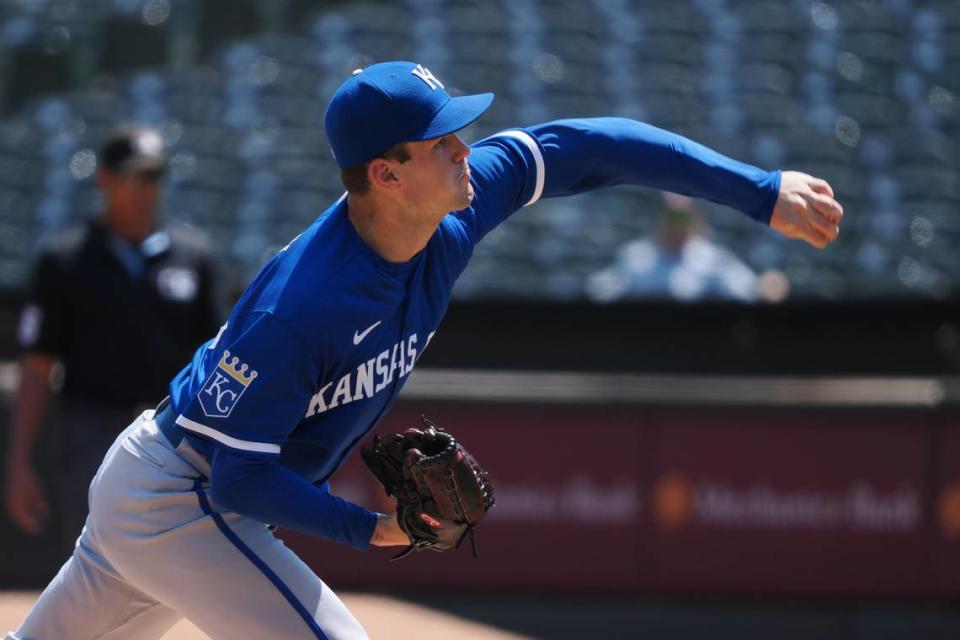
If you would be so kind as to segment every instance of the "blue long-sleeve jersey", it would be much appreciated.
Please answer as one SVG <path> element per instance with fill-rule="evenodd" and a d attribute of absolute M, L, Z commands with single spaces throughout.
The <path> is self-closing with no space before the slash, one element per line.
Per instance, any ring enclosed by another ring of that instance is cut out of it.
<path fill-rule="evenodd" d="M 233 310 L 220 334 L 198 349 L 192 361 L 171 381 L 170 394 L 177 421 L 192 445 L 211 463 L 210 491 L 218 505 L 262 521 L 365 548 L 375 527 L 376 513 L 330 495 L 325 482 L 391 406 L 444 315 L 454 283 L 467 264 L 476 242 L 512 213 L 545 197 L 568 195 L 614 184 L 638 184 L 703 198 L 737 209 L 767 224 L 779 191 L 780 174 L 740 163 L 672 133 L 624 118 L 563 120 L 499 133 L 473 145 L 469 160 L 475 197 L 469 208 L 446 215 L 425 248 L 406 263 L 389 263 L 364 244 L 347 217 L 347 198 L 341 198 L 262 268 Z"/>

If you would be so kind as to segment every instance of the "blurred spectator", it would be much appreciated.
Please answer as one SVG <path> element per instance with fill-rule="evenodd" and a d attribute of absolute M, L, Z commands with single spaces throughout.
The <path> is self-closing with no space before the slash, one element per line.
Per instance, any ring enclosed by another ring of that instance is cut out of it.
<path fill-rule="evenodd" d="M 689 197 L 664 192 L 663 197 L 665 207 L 660 215 L 655 233 L 650 237 L 631 241 L 620 248 L 614 262 L 608 267 L 590 276 L 587 281 L 587 295 L 596 302 L 609 302 L 622 299 L 657 299 L 667 298 L 683 301 L 710 299 L 734 300 L 748 302 L 758 298 L 758 276 L 731 252 L 711 241 L 707 234 L 708 228 Z"/>
<path fill-rule="evenodd" d="M 129 421 L 133 415 L 166 394 L 166 384 L 199 343 L 215 334 L 221 319 L 218 287 L 204 239 L 185 227 L 162 223 L 158 218 L 159 184 L 168 162 L 159 132 L 135 125 L 121 125 L 110 134 L 99 154 L 96 179 L 105 204 L 101 215 L 48 241 L 36 265 L 29 301 L 21 316 L 19 338 L 23 351 L 20 361 L 20 381 L 12 418 L 5 490 L 5 504 L 14 524 L 33 535 L 42 532 L 51 509 L 43 487 L 49 483 L 64 545 L 71 547 L 81 530 L 87 510 L 86 490 L 118 426 Z M 63 365 L 62 410 L 63 426 L 55 477 L 41 483 L 33 467 L 33 455 L 39 447 L 55 446 L 55 442 L 37 442 L 37 433 L 49 401 L 51 376 L 58 362 Z M 135 344 L 139 353 L 129 353 Z"/>

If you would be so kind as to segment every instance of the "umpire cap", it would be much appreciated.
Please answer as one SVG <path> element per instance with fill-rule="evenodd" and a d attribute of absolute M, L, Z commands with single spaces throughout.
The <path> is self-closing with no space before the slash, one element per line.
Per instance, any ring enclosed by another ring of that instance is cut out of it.
<path fill-rule="evenodd" d="M 99 160 L 102 167 L 112 172 L 125 174 L 141 172 L 162 173 L 168 163 L 161 134 L 153 128 L 136 124 L 122 124 L 111 131 L 100 150 Z"/>
<path fill-rule="evenodd" d="M 448 96 L 443 84 L 421 65 L 406 61 L 395 61 L 375 64 L 357 72 L 341 85 L 331 100 L 325 116 L 325 129 L 335 158 L 340 168 L 352 168 L 377 157 L 401 142 L 425 140 L 440 137 L 464 128 L 480 117 L 492 103 L 495 94 L 487 93 L 454 97 Z"/>

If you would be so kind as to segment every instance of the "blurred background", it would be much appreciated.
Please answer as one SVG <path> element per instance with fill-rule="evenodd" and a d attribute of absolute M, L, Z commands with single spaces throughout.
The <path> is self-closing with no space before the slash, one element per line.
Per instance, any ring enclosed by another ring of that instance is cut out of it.
<path fill-rule="evenodd" d="M 620 115 L 662 126 L 755 165 L 803 170 L 829 180 L 846 211 L 840 239 L 824 252 L 786 240 L 728 208 L 625 186 L 537 205 L 516 215 L 484 239 L 458 284 L 448 316 L 382 432 L 409 426 L 422 411 L 464 436 L 501 486 L 499 505 L 479 533 L 481 557 L 424 557 L 389 566 L 375 551 L 366 555 L 288 536 L 324 578 L 338 589 L 390 590 L 537 637 L 944 638 L 960 634 L 960 377 L 960 4 L 955 0 L 539 0 L 354 2 L 307 0 L 1 0 L 0 9 L 0 374 L 4 425 L 16 386 L 16 325 L 38 249 L 52 234 L 95 215 L 103 206 L 94 179 L 99 145 L 115 123 L 133 120 L 158 127 L 168 147 L 169 170 L 161 185 L 164 214 L 205 232 L 234 297 L 262 264 L 343 192 L 321 125 L 326 102 L 351 69 L 387 59 L 411 59 L 426 65 L 454 94 L 492 90 L 498 95 L 488 115 L 464 133 L 472 141 L 507 127 L 564 117 Z M 45 541 L 0 520 L 0 587 L 41 587 L 63 561 Z M 333 482 L 338 492 L 373 505 L 376 488 L 351 464 Z M 427 599 L 439 584 L 450 596 Z M 58 437 L 54 410 L 47 438 Z"/>

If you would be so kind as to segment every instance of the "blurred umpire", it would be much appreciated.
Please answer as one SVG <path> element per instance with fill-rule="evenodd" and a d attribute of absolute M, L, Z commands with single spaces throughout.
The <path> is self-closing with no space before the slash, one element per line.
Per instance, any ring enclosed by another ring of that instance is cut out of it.
<path fill-rule="evenodd" d="M 190 357 L 195 345 L 215 334 L 221 320 L 219 288 L 205 242 L 195 231 L 162 222 L 158 215 L 159 184 L 168 163 L 160 133 L 139 125 L 123 125 L 113 130 L 100 150 L 96 180 L 104 201 L 102 214 L 79 227 L 65 231 L 47 243 L 36 265 L 29 302 L 21 315 L 19 338 L 23 351 L 20 361 L 20 384 L 13 411 L 5 492 L 5 505 L 15 525 L 32 534 L 41 533 L 51 509 L 43 487 L 50 486 L 65 548 L 71 548 L 83 525 L 87 510 L 86 489 L 111 442 L 115 439 L 117 426 L 128 423 L 138 412 L 166 394 L 166 383 Z M 58 362 L 63 365 L 61 451 L 50 483 L 41 482 L 31 462 L 40 448 L 56 444 L 36 438 L 50 394 L 50 378 Z"/>

